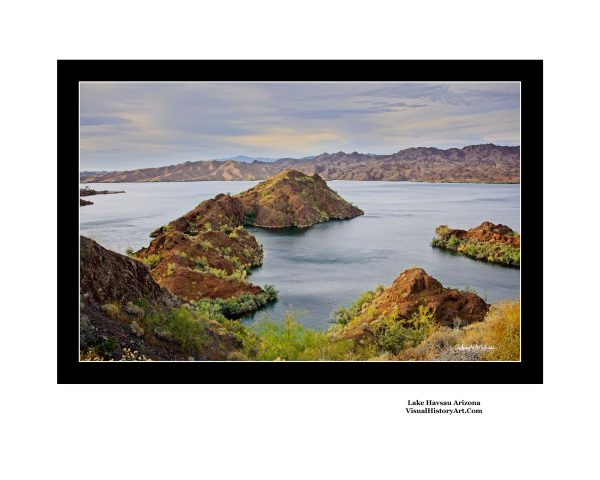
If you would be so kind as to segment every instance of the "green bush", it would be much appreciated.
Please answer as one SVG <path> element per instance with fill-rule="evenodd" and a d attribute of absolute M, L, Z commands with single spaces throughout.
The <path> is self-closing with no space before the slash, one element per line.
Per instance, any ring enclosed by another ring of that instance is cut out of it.
<path fill-rule="evenodd" d="M 406 319 L 395 318 L 393 315 L 384 319 L 375 333 L 378 338 L 377 343 L 379 347 L 384 351 L 396 354 L 408 347 L 415 347 L 428 337 L 432 333 L 436 326 L 435 315 L 420 304 L 418 312 L 415 312 L 410 318 Z"/>
<path fill-rule="evenodd" d="M 363 292 L 349 307 L 340 307 L 332 313 L 332 319 L 334 323 L 344 325 L 348 323 L 361 312 L 363 306 L 372 302 L 376 295 L 380 293 L 384 289 L 384 285 L 380 285 L 375 288 L 377 289 Z"/>
<path fill-rule="evenodd" d="M 140 261 L 145 264 L 148 268 L 152 269 L 159 263 L 161 259 L 161 255 L 151 254 L 144 258 L 141 258 Z"/>
<path fill-rule="evenodd" d="M 254 327 L 244 343 L 244 351 L 248 357 L 260 360 L 344 360 L 352 358 L 354 346 L 351 340 L 332 340 L 327 333 L 304 328 L 297 320 L 297 314 L 290 312 L 286 312 L 282 323 L 274 322 L 265 320 L 260 322 Z"/>
<path fill-rule="evenodd" d="M 244 293 L 237 297 L 233 297 L 226 299 L 219 298 L 213 299 L 205 299 L 194 302 L 194 306 L 199 309 L 213 314 L 219 313 L 228 318 L 237 318 L 246 313 L 254 311 L 264 306 L 273 301 L 277 298 L 277 291 L 272 285 L 266 285 L 260 293 L 254 295 L 250 294 Z"/>
<path fill-rule="evenodd" d="M 174 308 L 166 312 L 157 312 L 146 317 L 144 322 L 149 330 L 163 338 L 171 339 L 180 345 L 185 352 L 194 355 L 201 354 L 204 349 L 207 339 L 207 324 L 210 317 L 206 312 L 198 310 L 182 307 Z"/>
<path fill-rule="evenodd" d="M 176 269 L 176 264 L 174 263 L 168 263 L 167 268 L 167 275 L 168 277 L 172 277 Z"/>
<path fill-rule="evenodd" d="M 212 246 L 212 243 L 208 240 L 203 240 L 200 242 L 200 246 L 205 250 L 209 250 Z"/>

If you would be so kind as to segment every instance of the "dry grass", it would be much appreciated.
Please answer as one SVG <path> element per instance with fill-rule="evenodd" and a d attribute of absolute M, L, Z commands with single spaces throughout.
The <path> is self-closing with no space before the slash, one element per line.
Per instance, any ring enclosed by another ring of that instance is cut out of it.
<path fill-rule="evenodd" d="M 439 327 L 421 343 L 415 347 L 404 350 L 393 358 L 397 360 L 410 360 L 419 361 L 436 360 L 459 361 L 494 360 L 509 361 L 520 361 L 520 301 L 512 301 L 502 302 L 492 305 L 484 321 L 472 324 L 462 329 L 443 327 Z"/>
<path fill-rule="evenodd" d="M 488 345 L 495 348 L 484 353 L 483 359 L 490 360 L 520 361 L 520 301 L 516 301 L 498 303 L 493 305 L 488 313 L 484 322 L 470 325 L 464 329 L 464 335 L 461 342 L 465 345 Z"/>

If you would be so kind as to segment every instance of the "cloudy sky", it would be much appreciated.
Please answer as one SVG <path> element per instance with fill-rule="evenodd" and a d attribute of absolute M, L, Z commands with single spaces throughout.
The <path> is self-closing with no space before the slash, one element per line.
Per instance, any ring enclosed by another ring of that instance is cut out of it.
<path fill-rule="evenodd" d="M 184 162 L 245 155 L 255 157 L 300 157 L 338 151 L 386 154 L 410 147 L 425 146 L 445 148 L 492 142 L 501 145 L 520 145 L 520 87 L 518 83 L 80 83 L 81 170 L 117 170 L 168 165 Z"/>

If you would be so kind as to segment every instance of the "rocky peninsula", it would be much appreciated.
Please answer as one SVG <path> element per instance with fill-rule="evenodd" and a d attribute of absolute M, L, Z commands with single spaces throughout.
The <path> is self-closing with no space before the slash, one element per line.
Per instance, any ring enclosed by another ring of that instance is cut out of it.
<path fill-rule="evenodd" d="M 196 301 L 204 298 L 217 299 L 243 298 L 246 305 L 239 313 L 243 313 L 258 308 L 275 299 L 274 290 L 260 288 L 245 280 L 253 267 L 261 266 L 263 259 L 263 249 L 254 236 L 245 229 L 245 225 L 270 228 L 297 227 L 306 227 L 332 219 L 348 219 L 364 214 L 361 210 L 353 206 L 328 187 L 325 181 L 315 174 L 310 176 L 288 169 L 244 192 L 234 196 L 222 194 L 201 203 L 191 211 L 152 232 L 153 239 L 149 246 L 131 254 L 149 267 L 155 280 L 172 293 L 187 301 Z"/>

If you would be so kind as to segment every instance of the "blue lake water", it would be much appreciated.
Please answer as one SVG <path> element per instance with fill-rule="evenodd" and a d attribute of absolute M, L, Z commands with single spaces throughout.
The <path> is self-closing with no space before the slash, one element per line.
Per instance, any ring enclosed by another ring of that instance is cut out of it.
<path fill-rule="evenodd" d="M 264 246 L 264 264 L 250 275 L 249 280 L 257 285 L 273 284 L 279 292 L 279 300 L 245 322 L 251 323 L 264 313 L 274 320 L 281 319 L 288 308 L 297 311 L 301 322 L 310 328 L 326 329 L 332 311 L 340 305 L 350 304 L 361 292 L 381 284 L 388 285 L 405 269 L 418 265 L 446 286 L 472 289 L 489 302 L 518 298 L 520 293 L 520 271 L 516 269 L 484 263 L 430 247 L 436 226 L 442 224 L 465 229 L 478 225 L 484 220 L 505 224 L 520 232 L 520 185 L 449 184 L 331 181 L 328 185 L 364 211 L 365 215 L 351 220 L 333 221 L 302 230 L 294 229 L 270 230 L 255 228 L 249 229 Z M 90 184 L 90 188 L 127 191 L 123 194 L 90 196 L 95 205 L 80 208 L 80 231 L 107 248 L 122 253 L 130 246 L 136 249 L 149 245 L 149 232 L 189 211 L 202 201 L 221 193 L 240 193 L 258 182 L 175 182 L 168 183 Z"/>

